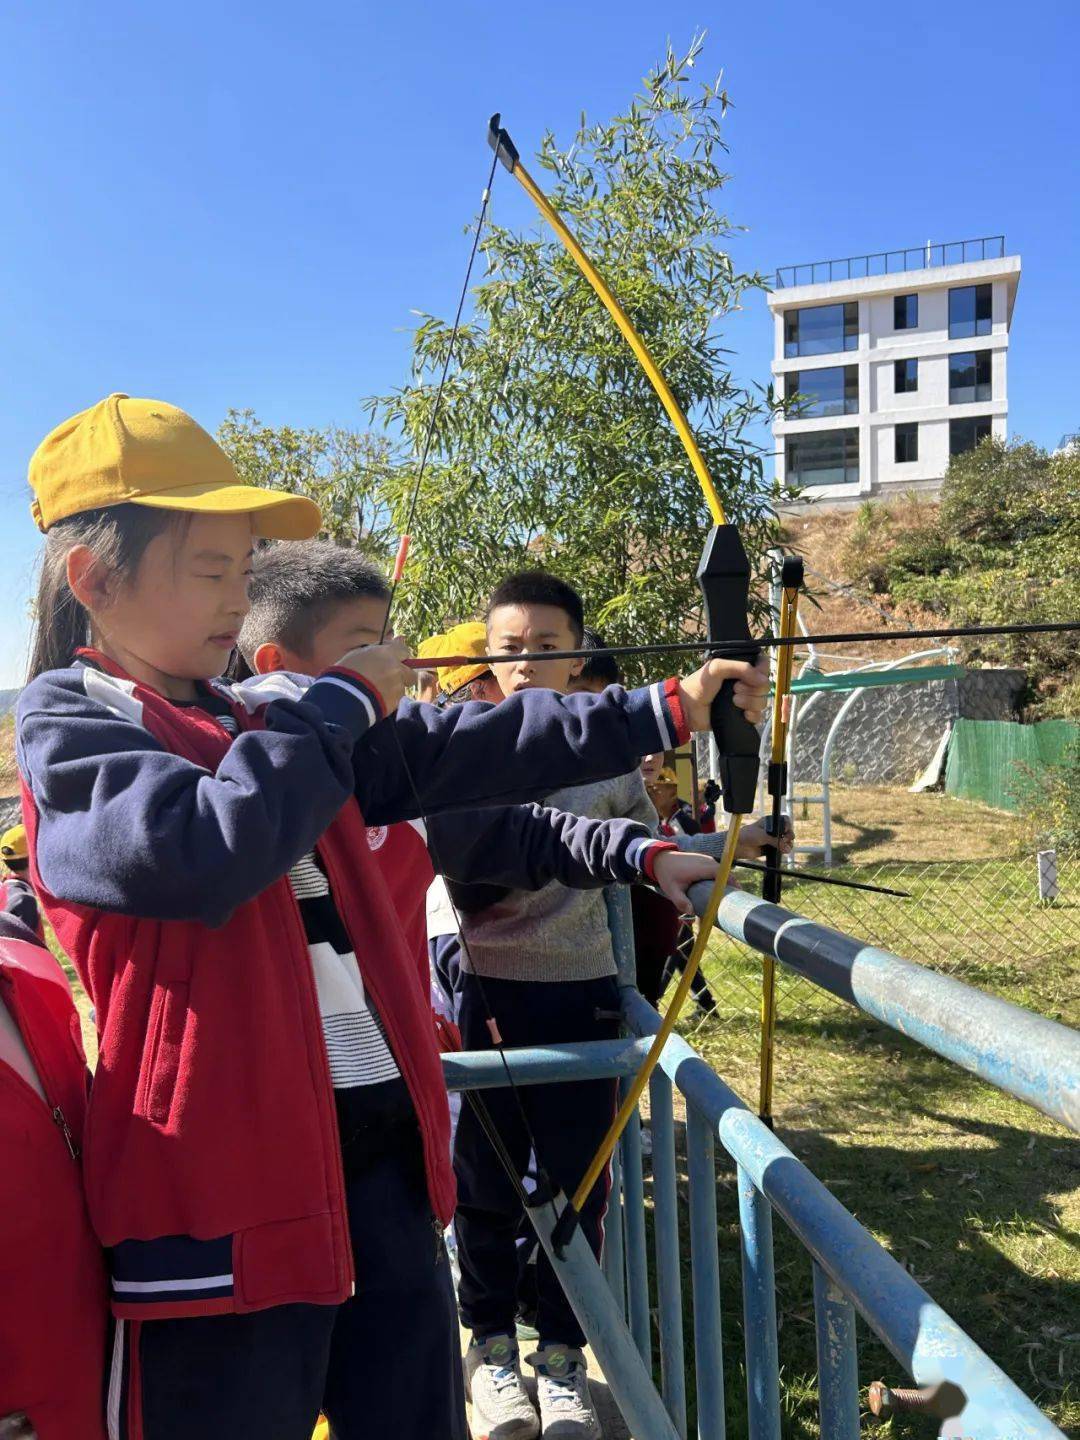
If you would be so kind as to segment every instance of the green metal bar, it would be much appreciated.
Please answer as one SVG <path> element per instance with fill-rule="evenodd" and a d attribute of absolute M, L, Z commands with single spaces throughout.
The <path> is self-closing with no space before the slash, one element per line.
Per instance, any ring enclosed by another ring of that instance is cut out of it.
<path fill-rule="evenodd" d="M 966 672 L 964 665 L 918 666 L 879 671 L 853 672 L 841 672 L 833 675 L 817 674 L 793 680 L 791 687 L 792 693 L 838 692 L 853 691 L 869 688 L 961 678 Z"/>

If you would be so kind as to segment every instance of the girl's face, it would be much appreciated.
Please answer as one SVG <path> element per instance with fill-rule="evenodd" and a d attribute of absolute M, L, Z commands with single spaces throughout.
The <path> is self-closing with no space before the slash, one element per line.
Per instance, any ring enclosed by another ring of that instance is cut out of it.
<path fill-rule="evenodd" d="M 106 572 L 86 546 L 75 547 L 68 559 L 69 585 L 90 613 L 96 645 L 135 678 L 147 682 L 174 700 L 194 697 L 195 682 L 219 675 L 225 669 L 248 607 L 248 591 L 253 555 L 251 516 L 211 516 L 194 514 L 183 524 L 171 526 L 148 543 L 133 577 Z"/>

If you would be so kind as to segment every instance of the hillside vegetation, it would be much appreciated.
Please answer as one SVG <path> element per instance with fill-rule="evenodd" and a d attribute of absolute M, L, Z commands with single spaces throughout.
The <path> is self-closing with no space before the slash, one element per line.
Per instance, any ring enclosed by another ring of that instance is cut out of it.
<path fill-rule="evenodd" d="M 884 624 L 928 627 L 1071 621 L 1080 617 L 1080 580 L 1074 562 L 1080 550 L 1080 448 L 1051 455 L 1031 443 L 989 441 L 951 463 L 939 502 L 911 495 L 890 504 L 868 503 L 853 513 L 809 513 L 787 522 L 786 541 L 807 559 L 808 583 L 818 610 L 807 607 L 807 625 L 813 631 L 868 630 Z M 1075 635 L 994 637 L 957 642 L 965 664 L 1023 668 L 1029 678 L 1024 719 L 1080 717 L 1080 678 L 1075 661 Z M 864 658 L 895 657 L 904 647 L 868 641 L 856 647 Z"/>

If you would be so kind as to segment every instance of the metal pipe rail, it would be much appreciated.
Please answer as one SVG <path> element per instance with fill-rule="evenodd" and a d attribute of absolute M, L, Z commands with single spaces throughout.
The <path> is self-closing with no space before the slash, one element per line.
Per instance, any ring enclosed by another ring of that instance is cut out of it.
<path fill-rule="evenodd" d="M 695 1320 L 695 1345 L 698 1355 L 698 1424 L 700 1440 L 722 1440 L 725 1418 L 710 1375 L 703 1394 L 701 1375 L 720 1362 L 720 1317 L 714 1277 L 717 1261 L 712 1141 L 715 1136 L 736 1163 L 739 1195 L 749 1430 L 752 1440 L 780 1440 L 780 1400 L 772 1237 L 772 1213 L 779 1215 L 813 1258 L 822 1436 L 834 1440 L 856 1440 L 859 1430 L 855 1310 L 920 1385 L 950 1380 L 964 1392 L 966 1404 L 950 1434 L 988 1440 L 1060 1436 L 1060 1432 L 788 1149 L 682 1039 L 676 1035 L 665 1046 L 660 1067 L 686 1100 L 691 1224 L 691 1273 L 697 1317 L 700 1284 L 702 1317 Z M 639 1036 L 655 1033 L 660 1017 L 635 990 L 623 990 L 627 1023 Z M 658 1236 L 668 1224 L 669 1197 L 654 1182 L 659 1290 L 663 1293 L 663 1252 Z M 653 1118 L 655 1176 L 658 1126 Z M 711 1215 L 701 1220 L 711 1196 Z"/>
<path fill-rule="evenodd" d="M 653 1350 L 640 1128 L 636 1115 L 623 1140 L 615 1167 L 602 1275 L 583 1240 L 559 1259 L 550 1252 L 554 1212 L 546 1203 L 528 1211 L 638 1440 L 674 1440 L 687 1434 L 679 1213 L 672 1086 L 685 1098 L 692 1314 L 699 1440 L 724 1440 L 725 1404 L 714 1144 L 718 1139 L 737 1166 L 749 1434 L 752 1440 L 779 1440 L 781 1411 L 772 1222 L 777 1213 L 809 1253 L 813 1269 L 822 1437 L 856 1440 L 859 1435 L 856 1311 L 919 1385 L 949 1381 L 962 1389 L 967 1401 L 954 1434 L 985 1440 L 1061 1440 L 1060 1432 L 679 1036 L 666 1044 L 651 1094 L 656 1311 L 663 1413 L 650 1378 Z M 659 1016 L 634 989 L 623 987 L 623 1013 L 638 1042 L 597 1042 L 505 1052 L 516 1083 L 541 1083 L 621 1072 L 659 1026 Z M 443 1056 L 449 1089 L 486 1088 L 506 1083 L 502 1061 L 493 1051 Z"/>
<path fill-rule="evenodd" d="M 554 1253 L 550 1237 L 559 1201 L 538 1203 L 527 1211 L 637 1440 L 686 1440 L 688 1408 L 680 1206 L 688 1205 L 689 1269 L 698 1440 L 724 1440 L 726 1429 L 715 1148 L 718 1139 L 736 1166 L 749 1440 L 781 1440 L 780 1359 L 773 1252 L 773 1216 L 777 1214 L 808 1253 L 813 1282 L 822 1440 L 859 1440 L 858 1313 L 919 1385 L 956 1387 L 963 1408 L 940 1433 L 980 1440 L 1061 1440 L 1061 1433 L 686 1043 L 672 1035 L 651 1084 L 654 1297 L 651 1291 L 640 1118 L 635 1114 L 614 1157 L 602 1267 L 579 1235 L 563 1255 Z M 1077 1119 L 1080 1037 L 1049 1021 L 737 891 L 727 894 L 718 925 L 896 1029 L 1066 1123 Z M 504 1052 L 516 1084 L 546 1083 L 609 1075 L 628 1083 L 661 1019 L 632 986 L 633 947 L 627 891 L 614 889 L 606 896 L 629 1038 Z M 443 1056 L 449 1089 L 480 1089 L 507 1083 L 502 1056 L 487 1051 Z M 686 1185 L 680 1188 L 672 1090 L 685 1097 Z M 653 1384 L 654 1315 L 661 1383 Z"/>
<path fill-rule="evenodd" d="M 725 934 L 777 959 L 791 970 L 895 1030 L 1035 1108 L 1075 1132 L 1080 1133 L 1080 1033 L 972 987 L 742 892 L 730 891 L 722 902 L 716 924 Z M 689 893 L 699 914 L 708 893 L 708 885 L 697 885 Z"/>

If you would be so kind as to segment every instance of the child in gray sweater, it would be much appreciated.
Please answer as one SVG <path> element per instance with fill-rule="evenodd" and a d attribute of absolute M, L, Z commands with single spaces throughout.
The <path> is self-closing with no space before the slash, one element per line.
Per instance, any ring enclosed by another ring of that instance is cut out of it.
<path fill-rule="evenodd" d="M 541 1429 L 575 1440 L 595 1440 L 600 1431 L 587 1386 L 582 1331 L 546 1258 L 540 1256 L 536 1275 L 538 1350 L 530 1359 L 537 1369 L 539 1418 L 522 1384 L 515 1332 L 518 1280 L 517 1240 L 521 1211 L 519 1196 L 470 1106 L 463 1107 L 453 1150 L 459 1197 L 455 1221 L 460 1266 L 459 1303 L 463 1322 L 474 1332 L 465 1363 L 476 1432 L 532 1440 Z M 466 1050 L 492 1047 L 492 1026 L 506 1048 L 614 1038 L 619 1028 L 619 990 L 602 892 L 570 890 L 556 881 L 533 893 L 490 886 L 449 886 L 461 919 L 463 941 L 454 1011 Z M 531 1167 L 540 1164 L 554 1184 L 572 1193 L 608 1127 L 616 1105 L 616 1081 L 599 1080 L 486 1091 L 485 1104 L 521 1181 L 529 1186 Z M 491 667 L 503 698 L 529 687 L 571 691 L 582 669 L 582 660 L 534 660 L 524 656 L 581 648 L 584 633 L 582 599 L 570 585 L 543 571 L 520 571 L 495 589 L 486 612 L 488 653 L 507 657 Z M 610 780 L 558 789 L 544 803 L 591 818 L 639 820 L 654 830 L 658 820 L 638 769 Z M 581 1230 L 599 1258 L 608 1181 L 605 1175 L 581 1209 Z"/>

